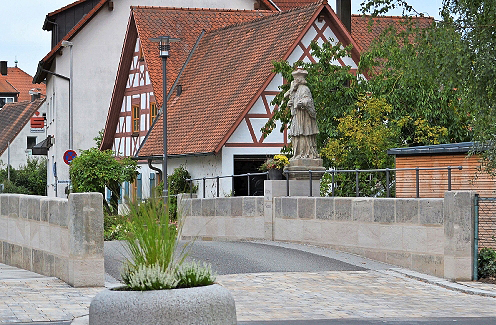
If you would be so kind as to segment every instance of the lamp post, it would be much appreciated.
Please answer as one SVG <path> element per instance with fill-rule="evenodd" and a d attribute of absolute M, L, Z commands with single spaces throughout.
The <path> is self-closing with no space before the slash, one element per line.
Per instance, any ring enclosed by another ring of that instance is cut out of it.
<path fill-rule="evenodd" d="M 169 36 L 160 36 L 149 40 L 153 42 L 159 43 L 159 56 L 162 60 L 163 84 L 163 100 L 162 104 L 163 126 L 163 154 L 162 171 L 164 184 L 163 193 L 164 207 L 167 207 L 168 199 L 168 191 L 167 168 L 167 92 L 166 65 L 167 59 L 170 55 L 170 43 L 181 41 L 177 38 L 173 38 Z"/>
<path fill-rule="evenodd" d="M 69 87 L 69 149 L 72 150 L 73 148 L 73 42 L 67 41 L 65 40 L 60 44 L 64 47 L 69 47 L 70 49 L 70 66 Z"/>

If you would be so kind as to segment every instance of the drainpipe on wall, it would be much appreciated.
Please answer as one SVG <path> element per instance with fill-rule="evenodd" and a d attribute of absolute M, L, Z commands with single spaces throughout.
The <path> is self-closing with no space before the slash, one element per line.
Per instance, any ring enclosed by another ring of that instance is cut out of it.
<path fill-rule="evenodd" d="M 7 171 L 8 181 L 10 181 L 10 141 L 8 141 L 8 156 L 7 167 Z"/>
<path fill-rule="evenodd" d="M 161 181 L 162 179 L 162 170 L 160 170 L 160 169 L 153 166 L 152 165 L 152 160 L 150 159 L 146 160 L 148 161 L 148 165 L 150 169 L 156 171 L 158 174 Z"/>

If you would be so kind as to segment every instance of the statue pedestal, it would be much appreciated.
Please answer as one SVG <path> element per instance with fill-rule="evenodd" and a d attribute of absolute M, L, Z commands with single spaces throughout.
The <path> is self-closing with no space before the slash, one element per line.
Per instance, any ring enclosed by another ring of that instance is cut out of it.
<path fill-rule="evenodd" d="M 305 158 L 301 158 L 297 159 L 291 159 L 289 165 L 283 170 L 289 173 L 289 180 L 309 180 L 310 176 L 309 171 L 312 171 L 312 180 L 320 180 L 324 174 L 326 169 L 323 166 L 323 160 L 319 158 L 315 159 Z"/>

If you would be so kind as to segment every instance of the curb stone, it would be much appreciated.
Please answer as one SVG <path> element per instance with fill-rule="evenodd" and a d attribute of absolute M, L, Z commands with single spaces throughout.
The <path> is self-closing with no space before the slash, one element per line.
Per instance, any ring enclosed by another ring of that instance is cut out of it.
<path fill-rule="evenodd" d="M 394 272 L 413 279 L 432 284 L 448 289 L 461 292 L 463 293 L 496 298 L 496 292 L 487 290 L 477 289 L 464 284 L 433 276 L 424 274 L 414 271 L 401 268 L 392 268 L 388 271 L 378 271 L 384 273 L 389 273 Z"/>

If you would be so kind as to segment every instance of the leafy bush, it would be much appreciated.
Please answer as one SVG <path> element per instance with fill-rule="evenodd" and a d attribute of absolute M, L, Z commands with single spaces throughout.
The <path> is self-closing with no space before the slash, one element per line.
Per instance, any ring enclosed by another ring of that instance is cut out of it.
<path fill-rule="evenodd" d="M 202 265 L 194 261 L 180 266 L 176 272 L 176 277 L 178 281 L 177 288 L 183 288 L 194 287 L 210 285 L 215 282 L 216 275 L 211 271 L 211 266 L 205 263 Z"/>
<path fill-rule="evenodd" d="M 15 168 L 10 168 L 10 182 L 8 179 L 8 173 L 7 168 L 0 170 L 0 183 L 4 183 L 4 193 L 13 193 L 37 195 L 46 195 L 47 179 L 47 160 L 44 158 L 28 158 L 27 164 L 16 170 Z"/>
<path fill-rule="evenodd" d="M 182 164 L 180 167 L 174 169 L 174 172 L 168 176 L 168 184 L 169 190 L 168 192 L 171 196 L 169 200 L 169 213 L 172 220 L 177 220 L 177 194 L 186 193 L 190 193 L 190 183 L 186 180 L 191 178 L 190 174 Z M 162 181 L 156 188 L 159 197 L 162 195 L 164 183 Z M 196 193 L 199 187 L 195 185 L 191 190 L 192 193 Z"/>
<path fill-rule="evenodd" d="M 129 231 L 128 220 L 127 216 L 115 215 L 110 215 L 105 212 L 104 219 L 104 241 L 119 240 L 124 240 L 127 232 Z"/>
<path fill-rule="evenodd" d="M 104 206 L 107 212 L 116 213 L 120 194 L 120 184 L 126 181 L 133 182 L 137 175 L 137 163 L 129 158 L 125 158 L 118 160 L 114 157 L 114 153 L 110 150 L 101 151 L 96 148 L 81 151 L 83 152 L 71 162 L 69 171 L 74 192 L 101 192 L 104 196 Z M 105 186 L 112 192 L 110 206 L 105 199 Z"/>
<path fill-rule="evenodd" d="M 482 248 L 479 253 L 478 260 L 478 274 L 479 278 L 483 278 L 492 277 L 496 276 L 496 250 L 489 248 Z"/>

